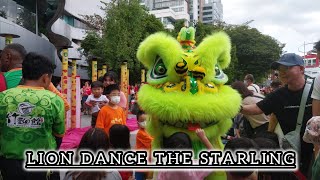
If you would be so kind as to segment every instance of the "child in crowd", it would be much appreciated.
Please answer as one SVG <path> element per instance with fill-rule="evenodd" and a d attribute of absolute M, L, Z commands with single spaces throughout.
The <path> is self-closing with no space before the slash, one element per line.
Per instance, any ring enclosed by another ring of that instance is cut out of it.
<path fill-rule="evenodd" d="M 147 123 L 146 118 L 147 120 L 147 116 L 143 111 L 139 110 L 139 112 L 137 114 L 137 120 L 139 128 L 140 128 L 138 132 L 137 131 L 136 142 L 136 149 L 151 150 L 151 143 L 153 139 L 146 131 L 145 128 Z"/>
<path fill-rule="evenodd" d="M 108 136 L 104 131 L 103 129 L 95 128 L 91 128 L 84 134 L 79 145 L 78 150 L 78 151 L 84 149 L 88 149 L 94 152 L 98 151 L 99 150 L 103 150 L 107 151 L 109 148 L 109 140 Z M 91 172 L 82 172 L 77 171 L 75 172 L 67 172 L 65 177 L 64 180 L 71 180 L 75 179 L 80 180 L 121 180 L 121 177 L 118 171 L 105 171 L 97 172 L 93 171 Z"/>
<path fill-rule="evenodd" d="M 115 124 L 119 124 L 126 125 L 126 115 L 123 109 L 120 107 L 118 105 L 120 101 L 120 90 L 117 84 L 110 84 L 106 89 L 106 93 L 109 100 L 108 104 L 101 108 L 97 118 L 96 125 L 97 128 L 103 128 L 107 134 L 108 133 L 111 126 Z"/>
<path fill-rule="evenodd" d="M 87 81 L 81 89 L 82 101 L 81 100 L 83 111 L 84 111 L 84 115 L 90 114 L 90 110 L 89 109 L 87 105 L 86 107 L 86 101 L 88 97 L 91 93 L 91 86 L 89 82 Z"/>
<path fill-rule="evenodd" d="M 168 172 L 162 171 L 158 172 L 157 180 L 169 180 L 173 179 L 192 180 L 202 180 L 211 173 L 213 172 L 209 171 L 194 171 L 188 170 L 190 171 L 176 171 L 178 172 L 170 171 L 166 171 Z M 182 149 L 180 150 L 187 149 L 192 149 L 192 143 L 190 138 L 187 133 L 180 132 L 176 132 L 169 137 L 165 139 L 163 145 L 165 150 L 166 149 Z M 208 140 L 203 129 L 198 129 L 197 128 L 196 133 L 199 138 L 205 145 L 208 149 L 213 149 L 212 145 Z"/>
<path fill-rule="evenodd" d="M 235 151 L 239 149 L 250 150 L 248 149 L 253 149 L 258 150 L 259 148 L 259 146 L 253 140 L 248 138 L 240 137 L 241 138 L 236 138 L 231 140 L 227 142 L 225 146 L 225 150 L 228 150 Z M 227 172 L 227 179 L 230 180 L 257 180 L 258 178 L 257 172 L 255 171 L 244 171 L 240 172 Z"/>
<path fill-rule="evenodd" d="M 104 105 L 106 105 L 109 101 L 105 95 L 102 95 L 103 91 L 103 83 L 99 81 L 94 81 L 91 86 L 91 90 L 92 94 L 90 94 L 86 100 L 86 105 L 91 106 L 92 119 L 91 124 L 92 127 L 95 127 L 97 117 L 100 110 Z"/>
<path fill-rule="evenodd" d="M 312 118 L 307 122 L 307 123 L 303 139 L 305 142 L 314 144 L 314 146 L 319 146 L 320 144 L 320 116 L 316 116 Z M 315 158 L 315 161 L 312 167 L 312 180 L 319 180 L 320 178 L 320 158 L 318 153 Z"/>
<path fill-rule="evenodd" d="M 145 150 L 151 153 L 151 143 L 153 139 L 146 131 L 145 129 L 147 122 L 147 115 L 141 110 L 139 110 L 137 114 L 137 120 L 139 128 L 140 128 L 136 136 L 136 149 L 139 150 Z M 147 178 L 148 175 L 148 177 L 152 176 L 152 173 L 150 172 L 136 172 L 135 175 L 136 180 L 143 180 Z M 149 178 L 147 179 L 152 179 L 150 178 Z"/>
<path fill-rule="evenodd" d="M 103 77 L 104 91 L 103 95 L 107 95 L 108 91 L 108 86 L 110 85 L 117 84 L 117 85 L 119 84 L 119 80 L 117 75 L 116 73 L 112 71 L 108 71 Z M 119 101 L 118 106 L 122 107 L 124 111 L 127 111 L 128 101 L 126 95 L 125 96 L 124 92 L 120 91 L 120 103 Z"/>
<path fill-rule="evenodd" d="M 109 132 L 110 138 L 110 144 L 113 149 L 119 149 L 126 150 L 130 150 L 130 132 L 129 128 L 126 125 L 116 124 L 112 126 L 111 127 Z M 133 172 L 131 171 L 121 171 L 119 172 L 122 178 L 122 180 L 133 180 Z"/>

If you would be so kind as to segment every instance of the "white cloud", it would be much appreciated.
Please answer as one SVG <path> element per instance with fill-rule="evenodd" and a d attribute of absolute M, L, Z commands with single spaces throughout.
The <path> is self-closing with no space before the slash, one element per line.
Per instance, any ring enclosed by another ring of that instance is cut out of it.
<path fill-rule="evenodd" d="M 254 20 L 249 26 L 257 29 L 263 33 L 273 37 L 282 43 L 286 44 L 284 50 L 288 52 L 293 52 L 303 55 L 303 46 L 304 42 L 308 43 L 320 40 L 320 0 L 262 0 L 264 1 L 256 0 L 222 0 L 224 13 L 224 22 L 231 24 L 242 24 L 250 20 Z M 313 46 L 311 44 L 306 46 L 306 51 L 311 50 Z"/>

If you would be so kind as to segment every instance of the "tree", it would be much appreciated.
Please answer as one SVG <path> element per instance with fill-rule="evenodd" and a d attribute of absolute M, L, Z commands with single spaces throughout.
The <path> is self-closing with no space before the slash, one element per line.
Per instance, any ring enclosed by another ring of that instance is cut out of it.
<path fill-rule="evenodd" d="M 83 49 L 84 50 L 83 53 L 85 56 L 93 55 L 95 56 L 99 56 L 101 55 L 103 51 L 102 48 L 98 48 L 96 47 L 101 47 L 102 43 L 102 40 L 100 36 L 97 32 L 93 31 L 87 31 L 87 35 L 85 39 L 85 40 L 82 41 L 81 46 Z"/>
<path fill-rule="evenodd" d="M 84 20 L 87 24 L 90 27 L 96 30 L 101 31 L 102 31 L 104 24 L 105 19 L 100 16 L 101 15 L 95 14 L 93 15 L 79 15 L 82 16 Z"/>
<path fill-rule="evenodd" d="M 87 53 L 100 56 L 102 58 L 98 65 L 105 63 L 114 71 L 119 73 L 121 65 L 125 60 L 128 64 L 130 78 L 130 83 L 134 83 L 140 81 L 140 69 L 143 67 L 136 57 L 136 52 L 140 43 L 149 35 L 159 31 L 164 31 L 164 28 L 161 22 L 153 15 L 151 15 L 140 5 L 138 0 L 120 0 L 109 3 L 104 3 L 105 5 L 106 17 L 101 20 L 98 16 L 89 16 L 85 18 L 87 22 L 91 23 L 93 27 L 101 27 L 101 38 L 99 35 L 99 28 L 94 29 L 95 33 L 89 32 L 87 37 L 82 42 L 82 47 L 85 53 Z"/>
<path fill-rule="evenodd" d="M 17 22 L 16 23 L 21 26 L 34 33 L 36 33 L 36 14 L 32 13 L 32 12 L 25 8 L 19 13 L 19 14 L 17 18 Z"/>
<path fill-rule="evenodd" d="M 106 56 L 103 55 L 103 44 L 102 39 L 98 33 L 94 31 L 87 31 L 87 35 L 85 39 L 82 41 L 81 46 L 80 52 L 87 57 L 88 57 L 88 65 L 89 63 L 88 70 L 88 74 L 90 78 L 92 74 L 91 70 L 92 70 L 91 56 L 93 56 L 100 57 L 97 59 L 98 67 L 103 67 L 101 66 L 105 63 L 104 62 L 102 58 Z"/>
<path fill-rule="evenodd" d="M 241 71 L 237 70 L 238 60 L 236 54 L 236 46 L 232 46 L 231 53 L 231 61 L 229 67 L 224 70 L 224 73 L 227 74 L 229 81 L 228 79 L 229 84 L 235 81 L 236 80 L 240 80 L 236 78 L 241 76 Z"/>
<path fill-rule="evenodd" d="M 278 41 L 271 37 L 263 34 L 256 29 L 255 28 L 251 28 L 247 26 L 232 26 L 225 29 L 231 38 L 233 46 L 236 46 L 236 54 L 238 61 L 236 68 L 239 72 L 238 71 L 236 79 L 243 79 L 245 75 L 249 73 L 254 75 L 255 79 L 259 82 L 262 82 L 266 77 L 269 71 L 268 70 L 272 62 L 279 59 L 283 46 Z"/>
<path fill-rule="evenodd" d="M 173 31 L 169 32 L 173 37 L 177 38 L 178 34 L 179 33 L 181 28 L 184 27 L 185 27 L 185 23 L 184 20 L 177 20 L 177 21 L 173 23 L 174 27 Z"/>
<path fill-rule="evenodd" d="M 7 15 L 5 11 L 4 10 L 0 10 L 0 17 L 2 17 L 6 19 L 7 17 Z"/>

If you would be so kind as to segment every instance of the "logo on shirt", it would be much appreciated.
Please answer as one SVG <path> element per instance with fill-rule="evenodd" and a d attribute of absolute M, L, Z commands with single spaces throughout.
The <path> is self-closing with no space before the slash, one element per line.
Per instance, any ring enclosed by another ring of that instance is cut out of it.
<path fill-rule="evenodd" d="M 120 118 L 115 118 L 111 120 L 111 123 L 114 124 L 121 124 L 122 123 L 122 119 Z"/>
<path fill-rule="evenodd" d="M 19 113 L 23 115 L 27 115 L 31 113 L 35 106 L 27 102 L 22 102 L 24 103 L 20 103 L 18 106 L 18 109 Z"/>
<path fill-rule="evenodd" d="M 7 113 L 6 119 L 7 121 L 7 126 L 10 127 L 19 127 L 36 128 L 40 128 L 43 122 L 44 122 L 44 118 L 42 117 L 33 117 L 29 116 L 29 115 L 35 107 L 35 106 L 27 102 L 23 102 L 18 105 L 17 112 L 11 112 Z"/>

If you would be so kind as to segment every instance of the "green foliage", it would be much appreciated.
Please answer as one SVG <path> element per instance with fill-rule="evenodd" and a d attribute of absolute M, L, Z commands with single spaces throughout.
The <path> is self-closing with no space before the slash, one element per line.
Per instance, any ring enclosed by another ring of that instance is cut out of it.
<path fill-rule="evenodd" d="M 226 31 L 230 36 L 232 41 L 233 46 L 236 46 L 236 57 L 238 58 L 238 62 L 235 67 L 238 71 L 235 78 L 242 80 L 247 73 L 253 74 L 258 82 L 262 82 L 268 73 L 270 68 L 270 64 L 274 61 L 279 59 L 283 47 L 278 41 L 271 37 L 263 34 L 256 29 L 255 28 L 251 28 L 247 26 L 235 26 L 227 28 Z"/>
<path fill-rule="evenodd" d="M 17 24 L 21 26 L 34 33 L 36 33 L 36 18 L 35 14 L 31 12 L 27 9 L 23 9 L 19 14 L 19 16 L 17 18 Z"/>
<path fill-rule="evenodd" d="M 81 46 L 83 48 L 84 52 L 83 52 L 85 56 L 92 55 L 96 56 L 100 56 L 101 55 L 103 51 L 102 48 L 96 48 L 102 46 L 101 36 L 100 38 L 99 34 L 93 31 L 89 31 L 88 30 L 87 35 L 84 41 L 82 41 Z"/>
<path fill-rule="evenodd" d="M 175 22 L 174 25 L 174 30 L 169 33 L 175 38 L 177 38 L 178 34 L 183 26 L 184 27 L 185 27 L 185 23 L 184 20 L 179 20 Z"/>
<path fill-rule="evenodd" d="M 0 10 L 0 17 L 2 17 L 6 19 L 7 17 L 7 15 L 5 11 L 4 10 Z"/>
<path fill-rule="evenodd" d="M 94 27 L 99 27 L 94 23 L 99 22 L 103 22 L 103 27 L 101 30 L 102 34 L 101 38 L 97 33 L 90 32 L 81 45 L 85 52 L 86 53 L 96 55 L 102 58 L 100 62 L 98 62 L 98 68 L 101 64 L 106 63 L 114 71 L 119 73 L 121 65 L 124 61 L 128 62 L 129 74 L 130 75 L 129 79 L 131 84 L 140 81 L 140 72 L 143 67 L 138 61 L 136 57 L 136 52 L 140 42 L 149 35 L 159 31 L 164 31 L 164 28 L 161 22 L 153 15 L 151 15 L 140 5 L 138 0 L 133 0 L 129 1 L 125 0 L 120 0 L 109 3 L 105 3 L 106 18 L 95 22 L 94 18 L 88 18 Z"/>
<path fill-rule="evenodd" d="M 236 76 L 237 77 L 241 76 L 241 71 L 237 70 L 238 59 L 236 55 L 237 49 L 236 51 L 236 46 L 232 46 L 231 53 L 231 60 L 230 64 L 228 68 L 224 70 L 225 74 L 227 74 L 229 81 L 228 79 L 228 84 L 230 84 L 236 80 Z"/>

